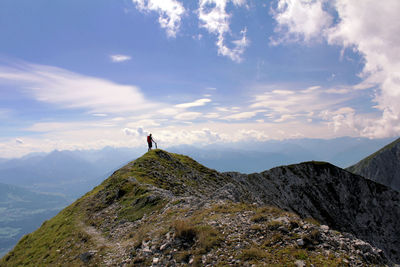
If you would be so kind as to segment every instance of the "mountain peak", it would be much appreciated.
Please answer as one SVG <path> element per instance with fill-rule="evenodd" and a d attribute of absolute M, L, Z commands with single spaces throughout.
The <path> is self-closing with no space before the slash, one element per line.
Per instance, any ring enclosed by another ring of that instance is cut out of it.
<path fill-rule="evenodd" d="M 148 152 L 115 172 L 106 180 L 41 226 L 38 230 L 22 238 L 15 248 L 0 261 L 1 266 L 54 264 L 59 265 L 71 264 L 80 265 L 143 265 L 178 266 L 187 264 L 200 265 L 247 265 L 261 263 L 286 265 L 293 264 L 324 264 L 328 265 L 355 264 L 388 264 L 399 261 L 398 231 L 400 227 L 398 220 L 400 198 L 398 193 L 386 187 L 352 174 L 328 163 L 322 162 L 310 162 L 274 168 L 268 171 L 247 175 L 235 172 L 221 173 L 203 166 L 189 157 L 157 149 Z"/>

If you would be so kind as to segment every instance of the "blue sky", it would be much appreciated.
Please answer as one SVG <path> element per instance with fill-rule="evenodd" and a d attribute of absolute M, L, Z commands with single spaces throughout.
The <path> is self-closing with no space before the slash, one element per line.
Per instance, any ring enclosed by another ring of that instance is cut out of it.
<path fill-rule="evenodd" d="M 389 0 L 382 3 L 375 1 L 315 0 L 203 0 L 193 1 L 171 0 L 73 0 L 63 1 L 41 0 L 1 0 L 0 5 L 0 157 L 20 156 L 30 152 L 58 149 L 76 149 L 99 148 L 106 146 L 142 146 L 147 133 L 151 132 L 164 147 L 176 144 L 208 144 L 218 142 L 257 141 L 293 138 L 332 138 L 342 136 L 360 136 L 374 138 L 399 136 L 400 130 L 400 22 L 397 18 L 400 2 L 396 0 Z"/>

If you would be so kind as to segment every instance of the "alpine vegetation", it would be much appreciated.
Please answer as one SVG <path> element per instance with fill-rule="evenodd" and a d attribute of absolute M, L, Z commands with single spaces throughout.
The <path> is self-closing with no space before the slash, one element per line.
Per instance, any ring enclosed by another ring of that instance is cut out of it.
<path fill-rule="evenodd" d="M 400 194 L 388 187 L 354 174 L 325 162 L 308 162 L 274 168 L 264 172 L 247 175 L 235 172 L 220 173 L 208 168 L 185 156 L 154 149 L 118 170 L 96 187 L 46 222 L 36 231 L 23 237 L 11 252 L 0 260 L 0 266 L 38 266 L 42 265 L 73 266 L 192 266 L 212 266 L 221 265 L 248 266 L 261 264 L 274 265 L 318 266 L 393 265 L 400 262 Z"/>

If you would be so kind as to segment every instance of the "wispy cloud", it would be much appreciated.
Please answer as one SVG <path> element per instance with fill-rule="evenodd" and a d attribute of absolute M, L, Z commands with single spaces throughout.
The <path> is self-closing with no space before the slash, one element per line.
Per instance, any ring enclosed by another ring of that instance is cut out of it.
<path fill-rule="evenodd" d="M 79 74 L 59 68 L 50 66 L 29 64 L 25 63 L 15 67 L 0 67 L 0 81 L 12 81 L 28 94 L 32 96 L 38 101 L 57 105 L 64 108 L 80 108 L 85 109 L 94 114 L 101 114 L 127 112 L 132 112 L 147 109 L 154 107 L 156 103 L 150 101 L 145 98 L 138 87 L 118 84 L 107 80 L 83 75 Z"/>
<path fill-rule="evenodd" d="M 241 38 L 234 40 L 230 46 L 230 48 L 226 43 L 226 39 L 227 35 L 232 35 L 230 28 L 230 19 L 231 15 L 227 12 L 226 8 L 228 3 L 232 1 L 235 6 L 243 6 L 246 1 L 242 0 L 199 0 L 199 7 L 198 14 L 200 22 L 201 22 L 200 27 L 205 28 L 208 32 L 217 36 L 217 40 L 216 44 L 218 48 L 218 54 L 229 57 L 232 61 L 241 62 L 242 60 L 242 56 L 246 48 L 249 44 L 246 34 L 247 31 L 245 27 L 240 33 Z"/>
<path fill-rule="evenodd" d="M 128 127 L 146 127 L 148 128 L 153 127 L 160 126 L 160 123 L 162 120 L 145 119 L 141 120 L 135 120 L 135 118 L 132 118 L 133 122 L 129 122 L 125 125 Z"/>
<path fill-rule="evenodd" d="M 181 2 L 174 0 L 132 0 L 132 1 L 140 11 L 145 12 L 153 11 L 159 14 L 158 20 L 161 27 L 166 29 L 167 36 L 171 37 L 175 37 L 180 27 L 181 22 L 181 18 L 185 12 L 185 8 L 183 6 Z"/>
<path fill-rule="evenodd" d="M 175 105 L 175 107 L 180 108 L 189 108 L 194 107 L 203 106 L 212 101 L 208 98 L 202 98 L 204 99 L 199 99 L 193 102 L 179 104 Z"/>
<path fill-rule="evenodd" d="M 131 56 L 120 54 L 113 54 L 115 55 L 110 55 L 110 57 L 111 61 L 117 63 L 131 60 Z"/>
<path fill-rule="evenodd" d="M 244 112 L 236 113 L 223 117 L 222 119 L 229 120 L 240 120 L 249 119 L 255 117 L 258 113 L 263 112 L 265 112 L 265 110 L 258 110 L 254 111 L 248 111 Z"/>
<path fill-rule="evenodd" d="M 175 119 L 178 120 L 191 121 L 196 119 L 203 115 L 199 112 L 183 112 L 174 116 Z"/>
<path fill-rule="evenodd" d="M 290 119 L 292 119 L 296 117 L 297 116 L 289 114 L 286 114 L 282 115 L 277 119 L 274 120 L 274 122 L 282 122 L 286 121 Z"/>
<path fill-rule="evenodd" d="M 220 114 L 215 112 L 210 112 L 212 113 L 208 113 L 204 115 L 205 118 L 210 119 L 215 119 L 220 117 Z"/>
<path fill-rule="evenodd" d="M 263 108 L 269 112 L 269 117 L 275 122 L 283 122 L 298 116 L 309 117 L 311 113 L 315 118 L 320 113 L 327 110 L 334 110 L 343 107 L 344 103 L 350 99 L 356 97 L 356 94 L 353 95 L 336 93 L 335 89 L 325 89 L 319 86 L 314 86 L 306 89 L 292 90 L 282 89 L 268 90 L 261 94 L 256 94 L 250 108 Z"/>

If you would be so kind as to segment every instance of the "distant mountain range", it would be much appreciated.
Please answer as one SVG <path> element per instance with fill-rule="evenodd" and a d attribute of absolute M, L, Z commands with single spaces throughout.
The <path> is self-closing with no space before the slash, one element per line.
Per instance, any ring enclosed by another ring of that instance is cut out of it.
<path fill-rule="evenodd" d="M 291 164 L 311 160 L 327 161 L 340 167 L 347 167 L 356 163 L 361 159 L 374 152 L 394 139 L 372 139 L 344 137 L 330 140 L 318 139 L 299 139 L 276 141 L 245 143 L 217 144 L 199 147 L 191 146 L 179 146 L 169 147 L 168 151 L 189 155 L 201 163 L 220 171 L 237 171 L 245 173 L 260 172 L 277 166 Z M 141 155 L 146 151 L 146 146 L 140 149 L 107 147 L 100 150 L 54 151 L 50 153 L 34 153 L 18 159 L 0 159 L 0 182 L 21 186 L 39 192 L 46 192 L 62 194 L 72 201 L 92 188 L 118 168 L 133 159 Z"/>
<path fill-rule="evenodd" d="M 343 137 L 334 139 L 298 139 L 274 141 L 246 143 L 216 144 L 202 147 L 184 146 L 186 145 L 170 147 L 167 149 L 172 152 L 184 154 L 194 158 L 201 163 L 219 171 L 236 171 L 244 173 L 260 172 L 278 166 L 314 160 L 321 161 L 326 161 L 343 168 L 353 165 L 361 159 L 383 147 L 385 145 L 393 141 L 394 138 L 376 139 Z"/>
<path fill-rule="evenodd" d="M 360 175 L 367 178 L 388 186 L 400 192 L 400 138 L 399 138 L 378 151 L 370 155 L 356 164 L 346 169 L 347 170 Z"/>
<path fill-rule="evenodd" d="M 135 158 L 141 153 L 136 150 L 125 148 L 113 148 L 107 147 L 101 150 L 54 151 L 50 153 L 31 154 L 21 158 L 0 161 L 0 182 L 24 187 L 35 191 L 55 193 L 63 195 L 72 201 L 95 186 L 112 172 L 133 158 Z"/>

